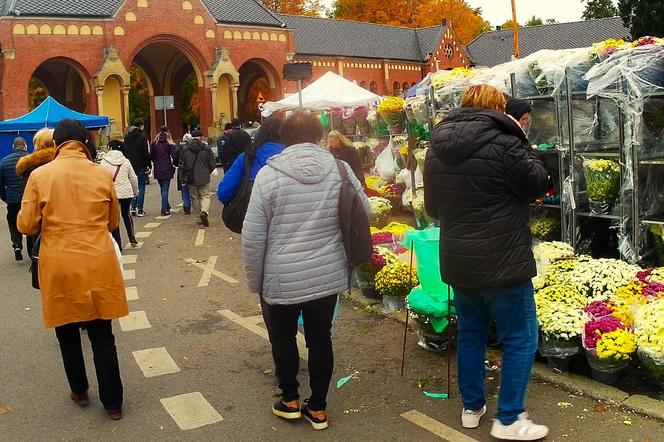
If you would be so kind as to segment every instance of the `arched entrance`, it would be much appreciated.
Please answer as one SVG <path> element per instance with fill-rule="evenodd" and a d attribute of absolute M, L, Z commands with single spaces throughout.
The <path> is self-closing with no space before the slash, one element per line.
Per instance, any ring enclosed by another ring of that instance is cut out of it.
<path fill-rule="evenodd" d="M 240 84 L 238 92 L 238 108 L 240 120 L 244 123 L 260 121 L 260 111 L 258 106 L 261 101 L 261 97 L 265 101 L 275 100 L 280 98 L 278 78 L 273 69 L 267 62 L 257 59 L 253 59 L 244 63 L 239 69 L 240 77 Z"/>
<path fill-rule="evenodd" d="M 31 110 L 38 106 L 49 95 L 62 104 L 73 110 L 80 112 L 92 112 L 88 105 L 91 89 L 90 80 L 84 69 L 76 61 L 66 58 L 53 58 L 45 61 L 39 65 L 33 73 L 29 83 L 28 91 L 29 109 Z"/>
<path fill-rule="evenodd" d="M 176 40 L 166 37 L 145 43 L 133 57 L 131 63 L 132 84 L 129 93 L 129 114 L 132 120 L 138 117 L 142 118 L 150 128 L 150 132 L 153 138 L 161 126 L 167 125 L 174 137 L 179 139 L 188 130 L 199 125 L 206 131 L 206 127 L 202 123 L 205 119 L 205 103 L 203 73 L 204 60 L 193 49 Z M 155 96 L 174 96 L 174 108 L 166 111 L 166 116 L 163 110 L 156 110 Z M 147 110 L 146 101 L 149 106 Z"/>

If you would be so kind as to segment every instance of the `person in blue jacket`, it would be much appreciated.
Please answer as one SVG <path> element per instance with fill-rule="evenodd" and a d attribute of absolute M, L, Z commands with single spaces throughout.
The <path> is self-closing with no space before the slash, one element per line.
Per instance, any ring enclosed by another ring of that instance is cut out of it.
<path fill-rule="evenodd" d="M 21 136 L 14 139 L 12 152 L 0 162 L 0 199 L 7 203 L 7 218 L 13 250 L 17 261 L 21 261 L 23 258 L 22 254 L 23 244 L 23 235 L 18 231 L 16 223 L 18 214 L 20 210 L 24 187 L 22 178 L 16 174 L 16 165 L 19 159 L 28 155 L 26 142 Z M 28 251 L 30 252 L 31 241 L 28 239 Z"/>
<path fill-rule="evenodd" d="M 225 205 L 231 202 L 240 188 L 244 174 L 244 166 L 245 156 L 249 155 L 251 162 L 250 176 L 248 180 L 253 181 L 260 170 L 270 158 L 281 153 L 284 148 L 280 141 L 280 133 L 283 123 L 281 119 L 272 117 L 265 120 L 258 131 L 254 140 L 245 153 L 240 154 L 229 169 L 224 175 L 223 179 L 218 186 L 217 195 L 219 201 Z"/>

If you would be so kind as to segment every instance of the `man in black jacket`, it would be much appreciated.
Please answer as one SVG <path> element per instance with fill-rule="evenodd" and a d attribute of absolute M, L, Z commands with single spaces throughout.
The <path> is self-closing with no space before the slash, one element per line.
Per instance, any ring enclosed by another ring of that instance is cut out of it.
<path fill-rule="evenodd" d="M 23 236 L 18 230 L 16 224 L 17 216 L 20 210 L 24 187 L 22 177 L 17 175 L 16 170 L 16 165 L 19 159 L 28 154 L 27 149 L 26 142 L 21 136 L 14 139 L 12 152 L 0 162 L 0 199 L 7 203 L 7 220 L 16 261 L 22 261 Z M 27 246 L 30 247 L 30 241 Z"/>
<path fill-rule="evenodd" d="M 227 171 L 241 153 L 244 153 L 246 149 L 252 142 L 251 136 L 245 131 L 241 129 L 239 120 L 235 118 L 232 122 L 232 128 L 229 130 L 225 130 L 218 140 L 218 150 L 219 158 L 222 164 L 224 171 Z"/>
<path fill-rule="evenodd" d="M 547 436 L 548 428 L 530 421 L 525 410 L 524 399 L 538 341 L 538 330 L 532 281 L 536 273 L 529 228 L 529 203 L 545 192 L 549 175 L 541 162 L 531 152 L 524 132 L 513 119 L 505 115 L 505 99 L 499 91 L 488 85 L 470 87 L 462 99 L 462 108 L 452 112 L 433 130 L 431 147 L 427 154 L 424 173 L 425 203 L 427 213 L 440 220 L 440 268 L 442 279 L 453 287 L 458 318 L 458 363 L 459 385 L 463 402 L 462 423 L 465 428 L 475 428 L 486 411 L 484 364 L 489 321 L 495 319 L 504 354 L 498 412 L 491 431 L 492 436 L 506 440 L 536 440 Z"/>
<path fill-rule="evenodd" d="M 151 162 L 149 151 L 149 143 L 144 131 L 144 123 L 142 119 L 137 118 L 129 129 L 124 139 L 125 155 L 130 161 L 138 178 L 139 188 L 139 193 L 137 197 L 132 200 L 131 209 L 131 214 L 141 217 L 145 216 L 144 207 L 145 189 L 147 178 L 150 173 Z"/>

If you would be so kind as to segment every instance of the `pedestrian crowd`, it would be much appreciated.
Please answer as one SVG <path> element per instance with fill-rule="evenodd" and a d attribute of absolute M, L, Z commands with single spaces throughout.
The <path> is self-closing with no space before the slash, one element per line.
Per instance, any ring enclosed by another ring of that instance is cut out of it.
<path fill-rule="evenodd" d="M 123 249 L 119 225 L 122 217 L 130 246 L 137 246 L 132 217 L 145 217 L 145 187 L 150 174 L 159 183 L 161 216 L 171 215 L 170 188 L 174 178 L 182 199 L 184 215 L 195 214 L 200 225 L 210 226 L 211 178 L 219 163 L 225 172 L 216 190 L 217 199 L 240 220 L 248 290 L 259 295 L 282 396 L 272 405 L 272 413 L 284 419 L 306 419 L 315 430 L 328 428 L 327 397 L 334 366 L 331 329 L 341 293 L 350 289 L 352 252 L 361 249 L 370 211 L 362 163 L 350 140 L 335 130 L 326 135 L 317 115 L 298 111 L 284 119 L 279 116 L 266 118 L 253 139 L 236 120 L 227 125 L 217 141 L 218 162 L 199 128 L 185 135 L 182 142 L 175 142 L 165 126 L 150 143 L 140 119 L 135 120 L 123 140 L 113 140 L 97 166 L 89 132 L 76 120 L 63 120 L 55 130 L 42 130 L 34 136 L 35 151 L 28 155 L 26 139 L 15 138 L 12 153 L 0 162 L 0 196 L 7 204 L 7 217 L 15 259 L 22 260 L 23 235 L 27 235 L 29 257 L 38 259 L 38 285 L 41 291 L 45 326 L 55 328 L 72 400 L 83 407 L 89 403 L 88 386 L 79 331 L 84 326 L 91 341 L 101 401 L 112 420 L 122 417 L 123 390 L 111 321 L 128 313 L 117 249 Z M 498 411 L 490 434 L 504 440 L 535 440 L 545 437 L 549 429 L 530 420 L 523 404 L 538 340 L 532 280 L 536 272 L 528 226 L 528 203 L 544 193 L 549 178 L 543 165 L 530 151 L 527 135 L 531 110 L 527 103 L 506 99 L 501 92 L 485 84 L 468 88 L 460 106 L 434 128 L 424 170 L 425 203 L 428 213 L 440 222 L 440 274 L 454 288 L 458 322 L 458 372 L 462 402 L 461 421 L 464 428 L 477 428 L 486 410 L 484 363 L 490 322 L 494 320 L 504 354 Z M 307 349 L 310 396 L 301 402 L 298 379 L 300 358 L 296 338 L 299 322 L 303 326 Z"/>

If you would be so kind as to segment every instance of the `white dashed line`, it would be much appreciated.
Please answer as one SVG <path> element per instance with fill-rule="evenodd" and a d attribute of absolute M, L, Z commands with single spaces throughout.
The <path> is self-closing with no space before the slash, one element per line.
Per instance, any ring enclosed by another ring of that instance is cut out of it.
<path fill-rule="evenodd" d="M 137 287 L 133 286 L 134 287 L 126 287 L 125 289 L 126 297 L 127 301 L 132 301 L 137 300 L 139 299 Z"/>
<path fill-rule="evenodd" d="M 176 423 L 182 430 L 188 430 L 223 421 L 222 417 L 209 403 L 200 392 L 195 392 L 162 399 L 160 401 L 166 410 Z"/>
<path fill-rule="evenodd" d="M 414 424 L 440 437 L 441 438 L 450 442 L 478 442 L 478 441 L 463 434 L 435 420 L 416 410 L 414 410 L 401 414 L 402 417 Z"/>
<path fill-rule="evenodd" d="M 129 312 L 129 315 L 125 317 L 119 318 L 120 327 L 124 332 L 130 331 L 150 328 L 151 325 L 146 315 L 145 311 L 138 311 L 134 312 Z"/>
<path fill-rule="evenodd" d="M 125 245 L 124 250 L 139 249 L 141 249 L 144 243 L 142 242 L 138 242 L 136 246 L 133 246 L 130 244 Z"/>
<path fill-rule="evenodd" d="M 146 229 L 150 229 L 157 228 L 162 224 L 160 223 L 156 223 L 150 222 L 152 223 L 148 223 L 143 227 Z"/>
<path fill-rule="evenodd" d="M 151 236 L 153 232 L 151 231 L 146 231 L 144 232 L 139 232 L 135 233 L 135 237 L 138 238 L 148 238 Z"/>
<path fill-rule="evenodd" d="M 153 348 L 144 350 L 134 351 L 132 353 L 139 367 L 146 378 L 153 377 L 180 372 L 180 369 L 168 352 L 164 346 L 159 348 Z"/>
<path fill-rule="evenodd" d="M 136 271 L 133 269 L 129 269 L 127 270 L 123 270 L 123 279 L 126 281 L 132 280 L 136 279 Z"/>
<path fill-rule="evenodd" d="M 171 213 L 176 213 L 180 212 L 181 209 L 177 208 L 175 209 L 171 209 Z"/>
<path fill-rule="evenodd" d="M 197 235 L 194 246 L 198 247 L 203 245 L 205 236 L 205 229 L 199 229 Z"/>
<path fill-rule="evenodd" d="M 123 254 L 122 259 L 123 264 L 135 264 L 137 261 L 138 255 L 124 255 Z"/>
<path fill-rule="evenodd" d="M 172 216 L 170 215 L 166 215 L 162 216 L 159 216 L 155 217 L 155 220 L 166 220 L 170 218 Z"/>

